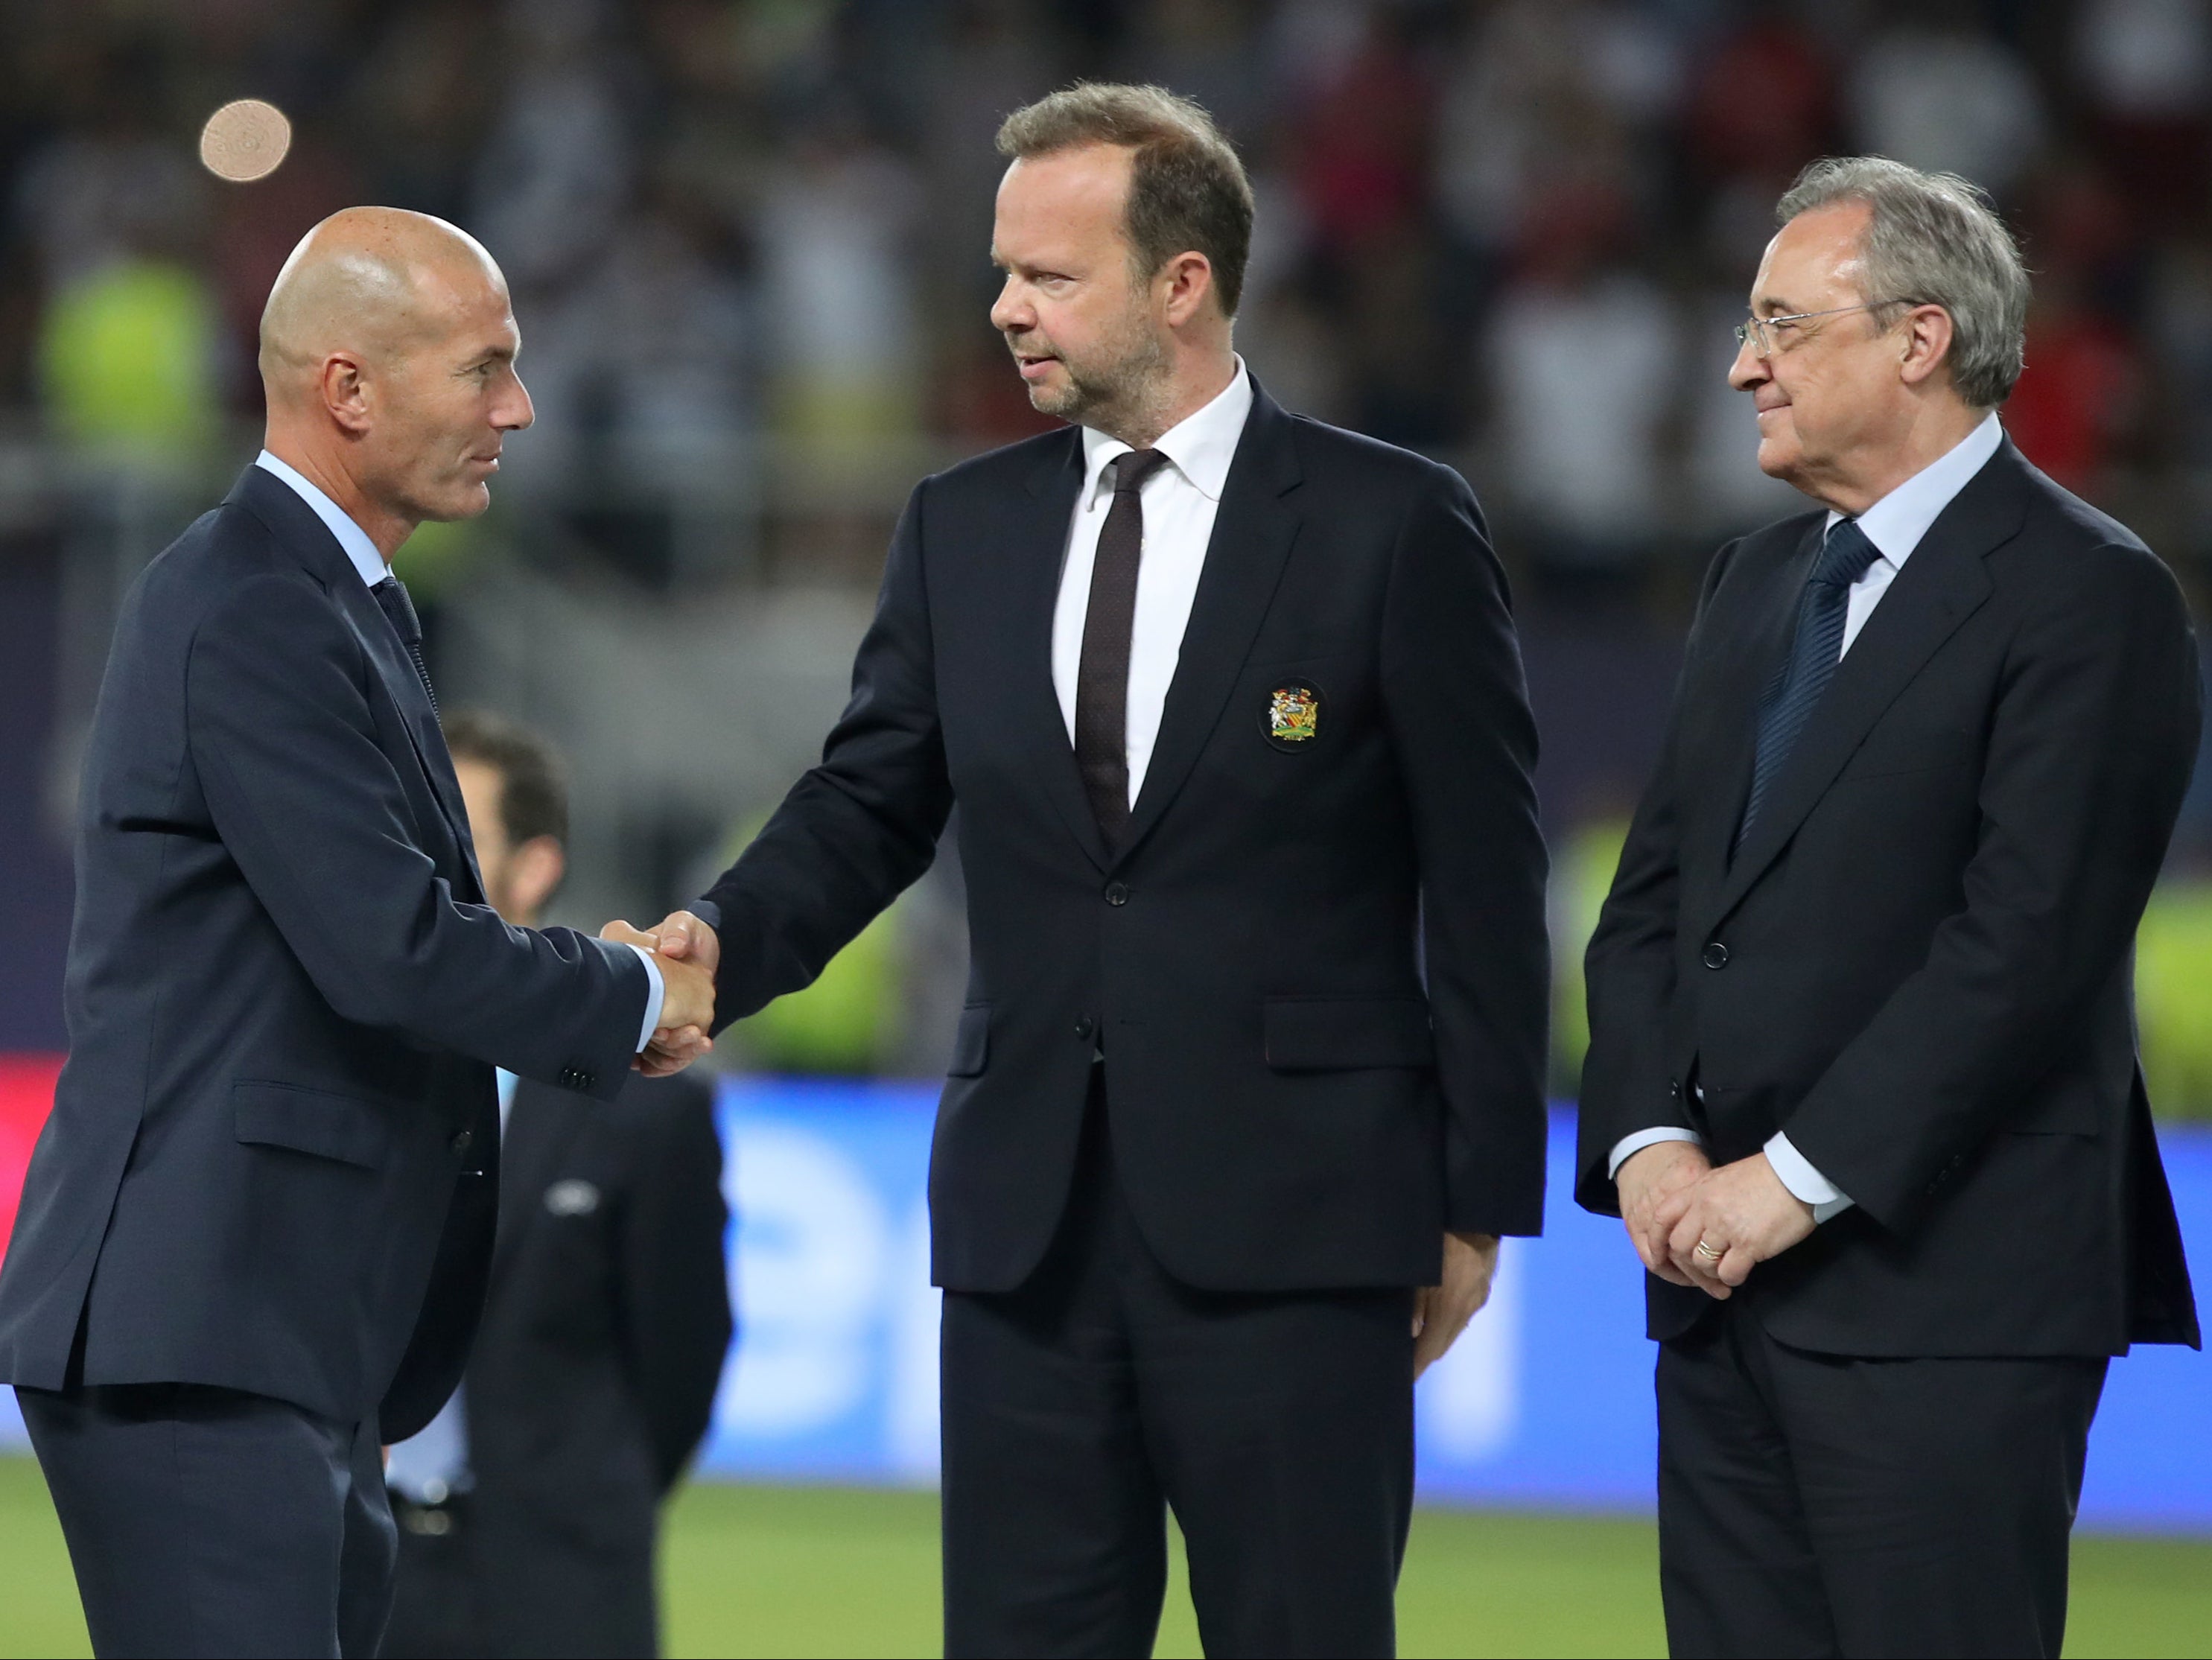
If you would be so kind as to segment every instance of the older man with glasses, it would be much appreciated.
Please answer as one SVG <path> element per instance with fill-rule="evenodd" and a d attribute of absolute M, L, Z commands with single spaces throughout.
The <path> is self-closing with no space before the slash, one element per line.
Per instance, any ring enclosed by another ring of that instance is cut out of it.
<path fill-rule="evenodd" d="M 1966 181 L 1871 158 L 1818 162 L 1783 198 L 1729 379 L 1758 408 L 1760 467 L 1810 496 L 1816 508 L 1723 547 L 1705 581 L 1662 761 L 1638 812 L 1587 962 L 1591 1025 L 1578 1165 L 1582 1203 L 1622 1218 L 1649 1274 L 1649 1334 L 1658 1341 L 1662 1580 L 1675 1654 L 2058 1654 L 2063 1635 L 2069 1531 L 2107 1360 L 2136 1342 L 2199 1342 L 2195 1306 L 2134 1049 L 2130 945 L 2188 781 L 2200 725 L 2197 658 L 2177 584 L 2136 536 L 2037 472 L 2007 440 L 1996 414 L 2020 372 L 2029 283 L 2010 234 Z"/>

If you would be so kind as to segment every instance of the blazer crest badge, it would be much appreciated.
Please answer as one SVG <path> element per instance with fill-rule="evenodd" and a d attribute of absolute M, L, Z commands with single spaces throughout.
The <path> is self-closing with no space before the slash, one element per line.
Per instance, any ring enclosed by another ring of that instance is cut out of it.
<path fill-rule="evenodd" d="M 1293 751 L 1317 737 L 1321 700 L 1320 690 L 1309 683 L 1291 682 L 1277 687 L 1269 694 L 1261 724 L 1262 733 L 1270 744 L 1279 749 Z"/>

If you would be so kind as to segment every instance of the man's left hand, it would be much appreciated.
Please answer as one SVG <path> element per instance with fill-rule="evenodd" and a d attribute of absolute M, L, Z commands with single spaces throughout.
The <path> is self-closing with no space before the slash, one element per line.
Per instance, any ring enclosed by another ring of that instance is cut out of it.
<path fill-rule="evenodd" d="M 1446 1353 L 1472 1317 L 1488 1300 L 1498 1258 L 1500 1242 L 1495 1235 L 1448 1233 L 1444 1238 L 1441 1284 L 1417 1291 L 1413 1321 L 1415 1378 Z"/>
<path fill-rule="evenodd" d="M 1724 1299 L 1746 1281 L 1755 1264 L 1775 1257 L 1809 1236 L 1815 1226 L 1813 1207 L 1792 1195 L 1778 1178 L 1763 1152 L 1715 1170 L 1691 1189 L 1690 1202 L 1668 1239 L 1668 1255 L 1674 1265 L 1712 1297 Z"/>

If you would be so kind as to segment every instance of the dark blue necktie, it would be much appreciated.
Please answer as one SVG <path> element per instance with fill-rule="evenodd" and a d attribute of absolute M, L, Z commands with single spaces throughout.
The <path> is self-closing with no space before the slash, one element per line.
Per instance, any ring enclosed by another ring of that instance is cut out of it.
<path fill-rule="evenodd" d="M 419 621 L 404 586 L 395 577 L 389 577 L 373 586 L 371 590 L 410 656 L 434 716 L 438 712 L 438 704 L 422 648 L 422 636 Z"/>
<path fill-rule="evenodd" d="M 1853 519 L 1843 519 L 1827 532 L 1822 550 L 1801 593 L 1790 654 L 1781 672 L 1769 684 L 1759 702 L 1753 781 L 1735 841 L 1739 846 L 1750 830 L 1768 787 L 1786 761 L 1808 719 L 1832 680 L 1841 656 L 1850 588 L 1881 555 Z"/>

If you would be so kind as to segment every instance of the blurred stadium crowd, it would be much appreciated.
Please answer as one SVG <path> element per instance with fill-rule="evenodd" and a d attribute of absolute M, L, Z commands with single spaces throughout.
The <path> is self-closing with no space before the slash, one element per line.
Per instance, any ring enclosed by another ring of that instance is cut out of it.
<path fill-rule="evenodd" d="M 1561 1085 L 1571 1088 L 1580 1028 L 1577 954 L 1656 739 L 1696 577 L 1718 540 L 1800 505 L 1756 471 L 1750 411 L 1723 380 L 1775 197 L 1809 157 L 1851 149 L 1961 172 L 1989 188 L 2023 238 L 2038 281 L 2026 374 L 2004 418 L 2031 459 L 2134 526 L 2202 596 L 2212 575 L 2212 4 L 2204 0 L 0 0 L 0 558 L 52 559 L 55 659 L 39 815 L 0 824 L 57 872 L 52 832 L 117 586 L 252 451 L 254 326 L 270 279 L 301 232 L 337 206 L 376 201 L 442 214 L 480 235 L 512 280 L 539 427 L 514 446 L 484 524 L 426 529 L 402 561 L 431 618 L 441 682 L 549 728 L 579 770 L 573 920 L 658 909 L 775 800 L 833 714 L 890 524 L 915 477 L 1038 427 L 986 320 L 994 127 L 1004 112 L 1078 76 L 1156 80 L 1205 102 L 1245 149 L 1260 191 L 1259 234 L 1237 344 L 1285 404 L 1451 460 L 1476 483 L 1516 580 L 1547 757 L 1540 782 L 1559 870 Z M 921 891 L 751 1053 L 775 1065 L 927 1071 L 959 994 L 957 877 L 950 862 Z M 2212 800 L 2201 784 L 2143 937 L 2144 1029 L 2161 1108 L 2212 1114 Z M 296 125 L 290 159 L 261 183 L 227 185 L 198 167 L 192 136 L 225 99 L 272 100 Z"/>

